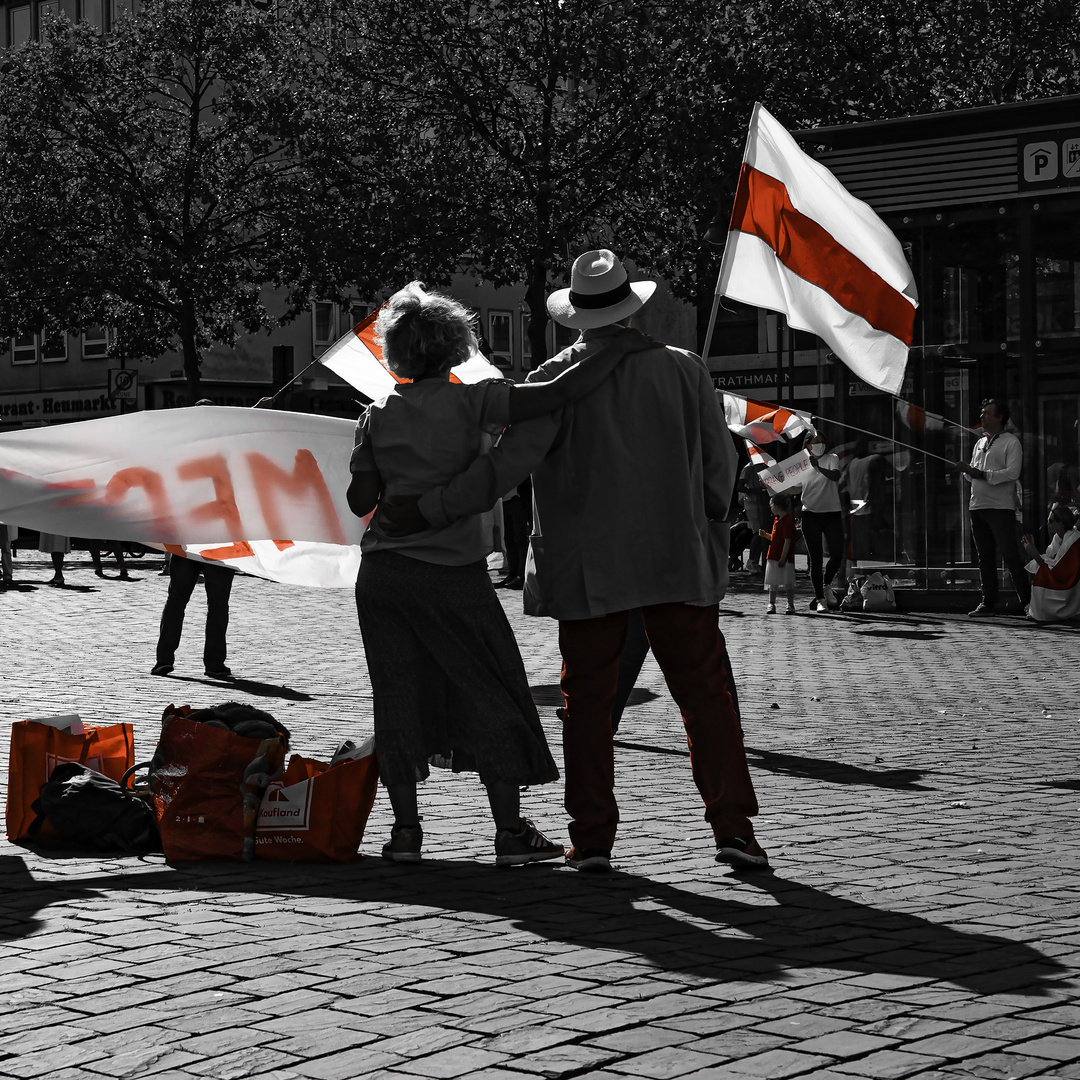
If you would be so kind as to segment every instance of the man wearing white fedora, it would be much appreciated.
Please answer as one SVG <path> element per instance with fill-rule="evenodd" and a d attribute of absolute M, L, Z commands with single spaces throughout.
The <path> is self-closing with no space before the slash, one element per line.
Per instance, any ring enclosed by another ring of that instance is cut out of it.
<path fill-rule="evenodd" d="M 768 858 L 755 839 L 751 819 L 758 811 L 738 721 L 726 685 L 724 640 L 718 626 L 718 604 L 727 582 L 726 522 L 737 472 L 737 457 L 706 367 L 695 354 L 657 343 L 655 348 L 628 355 L 598 389 L 554 415 L 513 426 L 497 447 L 445 486 L 425 493 L 416 504 L 382 507 L 384 529 L 407 532 L 430 525 L 434 528 L 485 509 L 531 472 L 536 510 L 523 595 L 526 613 L 557 618 L 563 663 L 565 796 L 571 842 L 568 864 L 582 871 L 608 871 L 619 817 L 614 790 L 614 754 L 611 715 L 629 612 L 640 609 L 654 655 L 685 721 L 692 770 L 716 843 L 716 860 L 743 869 L 767 868 Z M 574 261 L 570 288 L 554 292 L 546 303 L 553 320 L 582 332 L 577 342 L 530 374 L 529 381 L 547 380 L 616 337 L 657 288 L 653 281 L 631 282 L 623 265 L 610 250 L 593 250 Z"/>

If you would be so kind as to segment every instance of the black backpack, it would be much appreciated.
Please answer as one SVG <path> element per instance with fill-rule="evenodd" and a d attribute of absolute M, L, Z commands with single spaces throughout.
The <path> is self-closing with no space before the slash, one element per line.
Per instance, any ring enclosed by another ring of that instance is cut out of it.
<path fill-rule="evenodd" d="M 160 850 L 160 840 L 152 809 L 142 798 L 127 792 L 120 783 L 77 762 L 65 762 L 56 766 L 31 807 L 37 816 L 29 829 L 29 838 L 38 839 L 42 823 L 47 820 L 61 840 L 96 850 L 120 850 L 131 853 Z"/>

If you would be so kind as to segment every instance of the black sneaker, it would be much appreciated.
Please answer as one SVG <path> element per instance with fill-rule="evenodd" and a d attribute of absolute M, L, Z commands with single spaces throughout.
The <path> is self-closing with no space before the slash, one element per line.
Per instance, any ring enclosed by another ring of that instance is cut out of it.
<path fill-rule="evenodd" d="M 204 672 L 207 677 L 217 679 L 232 679 L 233 675 L 230 669 L 224 665 L 214 668 L 207 667 Z"/>
<path fill-rule="evenodd" d="M 984 601 L 979 603 L 976 608 L 968 613 L 969 617 L 981 617 L 992 616 L 996 614 L 994 607 Z"/>
<path fill-rule="evenodd" d="M 418 825 L 414 827 L 395 826 L 391 828 L 391 840 L 382 847 L 382 858 L 395 862 L 413 863 L 420 862 L 422 857 L 421 853 L 423 836 L 422 827 Z"/>
<path fill-rule="evenodd" d="M 728 837 L 717 839 L 715 861 L 726 863 L 737 869 L 749 870 L 754 869 L 767 869 L 769 865 L 767 854 L 752 836 L 748 838 L 736 837 Z"/>
<path fill-rule="evenodd" d="M 517 832 L 507 829 L 499 830 L 495 837 L 496 866 L 522 865 L 531 862 L 556 858 L 564 854 L 564 847 L 551 841 L 538 830 L 530 820 L 522 818 Z"/>
<path fill-rule="evenodd" d="M 566 865 L 581 872 L 606 873 L 611 871 L 610 849 L 592 849 L 573 847 L 566 854 Z"/>
<path fill-rule="evenodd" d="M 173 665 L 166 663 L 158 663 L 151 669 L 151 674 L 155 676 L 168 676 L 173 670 Z"/>

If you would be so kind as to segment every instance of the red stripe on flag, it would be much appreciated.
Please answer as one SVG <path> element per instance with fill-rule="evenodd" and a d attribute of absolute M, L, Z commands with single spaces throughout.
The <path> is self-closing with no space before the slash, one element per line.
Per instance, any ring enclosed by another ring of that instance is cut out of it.
<path fill-rule="evenodd" d="M 399 384 L 412 383 L 411 379 L 401 378 L 388 368 L 383 358 L 382 350 L 375 337 L 375 323 L 382 306 L 381 305 L 353 327 L 353 331 L 380 364 L 395 380 Z M 460 379 L 451 371 L 448 378 L 451 383 L 460 383 Z"/>
<path fill-rule="evenodd" d="M 790 201 L 785 184 L 743 162 L 741 169 L 729 229 L 757 236 L 774 250 L 782 264 L 800 277 L 828 292 L 842 307 L 862 317 L 874 327 L 910 345 L 913 337 L 914 307 L 902 295 L 839 243 L 817 222 L 798 211 Z"/>

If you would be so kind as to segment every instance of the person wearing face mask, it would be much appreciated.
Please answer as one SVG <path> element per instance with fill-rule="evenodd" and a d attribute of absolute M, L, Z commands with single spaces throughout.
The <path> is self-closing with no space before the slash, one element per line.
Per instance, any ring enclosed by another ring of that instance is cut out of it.
<path fill-rule="evenodd" d="M 811 607 L 816 611 L 823 612 L 838 605 L 830 585 L 843 562 L 845 542 L 839 483 L 841 472 L 839 459 L 835 454 L 825 453 L 825 437 L 814 431 L 807 444 L 811 469 L 803 483 L 801 498 L 802 506 L 801 526 L 808 553 L 811 578 L 815 595 Z M 828 549 L 829 559 L 823 570 L 823 540 Z"/>

